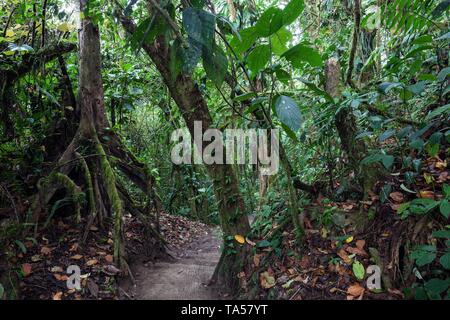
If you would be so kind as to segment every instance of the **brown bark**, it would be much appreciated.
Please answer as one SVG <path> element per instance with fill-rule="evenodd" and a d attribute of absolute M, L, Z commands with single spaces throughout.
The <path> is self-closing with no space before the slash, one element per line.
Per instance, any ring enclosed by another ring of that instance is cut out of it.
<path fill-rule="evenodd" d="M 356 140 L 357 128 L 356 119 L 351 110 L 345 107 L 341 107 L 339 111 L 336 113 L 335 120 L 336 127 L 341 141 L 341 145 L 347 156 L 350 165 L 356 174 L 358 174 L 359 163 L 366 153 L 366 146 L 362 140 Z M 339 98 L 341 91 L 341 84 L 340 79 L 341 73 L 341 69 L 338 59 L 332 58 L 326 62 L 325 73 L 325 90 L 332 98 Z"/>
<path fill-rule="evenodd" d="M 352 75 L 354 67 L 354 63 L 357 49 L 360 31 L 361 17 L 361 5 L 360 0 L 355 0 L 354 3 L 354 29 L 353 33 L 352 46 L 350 52 L 348 67 L 346 78 L 346 83 L 349 85 L 353 85 L 352 79 Z"/>

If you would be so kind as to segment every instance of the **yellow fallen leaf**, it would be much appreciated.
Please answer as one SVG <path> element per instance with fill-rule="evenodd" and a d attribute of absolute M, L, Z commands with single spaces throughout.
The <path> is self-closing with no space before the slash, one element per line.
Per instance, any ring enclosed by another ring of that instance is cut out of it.
<path fill-rule="evenodd" d="M 435 194 L 434 193 L 433 191 L 419 191 L 419 197 L 421 198 L 434 199 Z"/>
<path fill-rule="evenodd" d="M 321 230 L 321 237 L 325 239 L 326 237 L 327 239 L 328 234 L 328 230 L 324 227 L 322 227 Z"/>
<path fill-rule="evenodd" d="M 426 172 L 426 173 L 423 174 L 423 176 L 427 184 L 432 184 L 434 180 L 434 177 L 430 174 Z"/>
<path fill-rule="evenodd" d="M 235 237 L 234 237 L 237 242 L 241 244 L 244 244 L 245 242 L 245 238 L 241 235 L 235 235 Z"/>
<path fill-rule="evenodd" d="M 86 262 L 87 267 L 88 266 L 92 266 L 98 263 L 99 262 L 95 259 L 92 259 Z"/>
<path fill-rule="evenodd" d="M 352 236 L 348 237 L 345 241 L 347 243 L 351 243 L 353 241 L 354 237 Z"/>
<path fill-rule="evenodd" d="M 6 37 L 10 37 L 8 38 L 13 37 L 14 37 L 15 33 L 14 31 L 10 30 L 9 29 L 6 33 Z"/>
<path fill-rule="evenodd" d="M 446 161 L 439 161 L 435 163 L 436 168 L 437 168 L 441 170 L 444 170 L 447 166 L 447 165 Z"/>

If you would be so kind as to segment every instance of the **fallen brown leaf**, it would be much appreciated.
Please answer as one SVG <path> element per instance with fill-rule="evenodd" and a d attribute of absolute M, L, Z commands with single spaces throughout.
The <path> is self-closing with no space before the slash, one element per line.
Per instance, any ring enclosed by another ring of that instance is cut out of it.
<path fill-rule="evenodd" d="M 22 269 L 24 277 L 26 277 L 30 275 L 32 271 L 32 267 L 31 264 L 27 263 L 23 263 L 25 264 L 22 264 Z"/>
<path fill-rule="evenodd" d="M 346 264 L 350 264 L 352 260 L 350 258 L 347 254 L 344 249 L 342 249 L 337 253 L 338 255 Z"/>
<path fill-rule="evenodd" d="M 53 266 L 55 267 L 52 267 L 50 271 L 54 273 L 55 272 L 63 272 L 63 269 L 62 268 L 58 266 Z"/>
<path fill-rule="evenodd" d="M 77 251 L 79 246 L 78 243 L 74 243 L 69 250 L 71 252 Z"/>
<path fill-rule="evenodd" d="M 55 274 L 54 275 L 55 279 L 59 281 L 67 281 L 68 277 L 67 275 Z"/>
<path fill-rule="evenodd" d="M 347 247 L 346 250 L 348 253 L 353 254 L 359 255 L 362 256 L 368 256 L 367 252 L 365 252 L 365 250 L 358 248 L 351 247 Z"/>
<path fill-rule="evenodd" d="M 402 193 L 397 191 L 398 192 L 394 192 L 390 193 L 390 197 L 396 202 L 401 203 L 404 199 L 404 197 Z"/>
<path fill-rule="evenodd" d="M 347 294 L 352 297 L 355 298 L 356 298 L 360 297 L 364 292 L 366 290 L 357 283 L 356 283 L 352 285 L 347 289 Z"/>
<path fill-rule="evenodd" d="M 45 255 L 49 255 L 51 253 L 52 249 L 48 247 L 44 246 L 43 248 L 42 246 L 40 253 L 41 251 L 41 254 Z"/>
<path fill-rule="evenodd" d="M 90 259 L 92 260 L 88 260 L 86 263 L 87 266 L 92 266 L 98 263 L 98 260 L 94 259 Z"/>
<path fill-rule="evenodd" d="M 260 274 L 260 283 L 263 288 L 268 289 L 274 286 L 276 282 L 275 278 L 274 277 L 270 275 L 268 271 L 266 271 Z"/>
<path fill-rule="evenodd" d="M 62 300 L 62 294 L 64 294 L 60 291 L 54 294 L 52 299 L 55 300 Z"/>
<path fill-rule="evenodd" d="M 82 256 L 84 255 L 79 254 L 77 254 L 69 258 L 75 260 L 79 260 L 84 257 Z"/>
<path fill-rule="evenodd" d="M 363 249 L 365 245 L 366 241 L 362 239 L 358 240 L 357 239 L 356 244 L 355 242 L 357 248 L 363 250 Z"/>

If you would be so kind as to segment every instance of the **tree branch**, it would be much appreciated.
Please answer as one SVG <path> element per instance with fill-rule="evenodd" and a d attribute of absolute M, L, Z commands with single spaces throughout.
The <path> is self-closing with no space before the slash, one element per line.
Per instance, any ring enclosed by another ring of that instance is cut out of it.
<path fill-rule="evenodd" d="M 352 44 L 349 60 L 347 73 L 346 78 L 346 83 L 351 86 L 353 87 L 352 79 L 352 75 L 354 67 L 354 62 L 359 38 L 361 18 L 360 1 L 361 0 L 355 0 L 354 3 L 354 28 Z"/>

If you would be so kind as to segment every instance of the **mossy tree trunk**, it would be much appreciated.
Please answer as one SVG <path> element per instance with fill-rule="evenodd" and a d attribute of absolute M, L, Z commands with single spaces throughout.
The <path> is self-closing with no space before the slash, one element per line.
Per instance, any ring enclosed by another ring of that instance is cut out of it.
<path fill-rule="evenodd" d="M 188 75 L 182 73 L 174 76 L 169 66 L 173 63 L 170 53 L 169 40 L 163 35 L 159 35 L 152 45 L 145 43 L 142 46 L 159 71 L 174 100 L 181 112 L 192 138 L 194 137 L 194 121 L 201 121 L 203 132 L 212 126 L 212 119 L 207 104 L 194 80 Z M 205 166 L 208 174 L 213 183 L 214 191 L 218 205 L 221 227 L 224 234 L 225 240 L 237 234 L 245 236 L 250 230 L 247 214 L 243 199 L 238 186 L 238 181 L 232 166 L 214 164 Z M 234 254 L 224 249 L 215 273 L 216 281 L 230 288 L 235 289 L 238 283 L 237 273 L 240 272 L 246 255 L 245 246 L 236 245 Z M 116 15 L 127 32 L 131 34 L 135 33 L 136 27 L 133 21 L 124 16 L 121 11 L 117 10 Z"/>
<path fill-rule="evenodd" d="M 136 214 L 139 219 L 146 220 L 148 217 L 132 203 L 131 199 L 124 194 L 123 189 L 117 180 L 109 157 L 114 156 L 116 167 L 147 195 L 153 196 L 153 179 L 147 167 L 136 159 L 123 145 L 120 138 L 113 131 L 107 130 L 110 126 L 106 115 L 103 84 L 101 74 L 100 36 L 98 27 L 90 17 L 86 10 L 90 0 L 80 0 L 80 11 L 85 13 L 82 20 L 79 35 L 79 95 L 78 99 L 79 123 L 72 140 L 59 159 L 57 169 L 60 179 L 70 180 L 69 175 L 76 166 L 81 167 L 82 176 L 80 180 L 84 181 L 83 191 L 87 194 L 87 205 L 89 215 L 85 233 L 82 240 L 85 240 L 90 226 L 94 223 L 104 226 L 105 217 L 113 221 L 114 253 L 114 263 L 126 273 L 128 271 L 123 243 L 122 216 L 124 207 Z M 56 190 L 41 183 L 43 187 L 39 194 L 47 194 L 44 201 L 35 201 L 36 205 L 32 209 L 37 224 L 41 212 L 46 210 L 47 201 Z M 159 242 L 159 234 L 153 230 L 149 230 Z M 147 228 L 151 229 L 151 225 L 144 221 Z"/>

